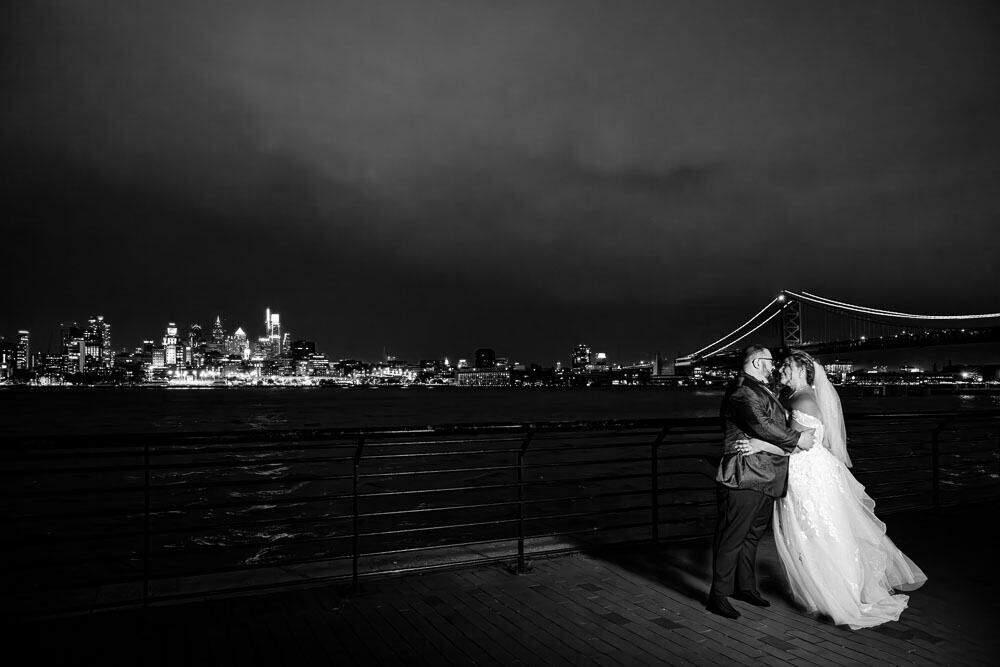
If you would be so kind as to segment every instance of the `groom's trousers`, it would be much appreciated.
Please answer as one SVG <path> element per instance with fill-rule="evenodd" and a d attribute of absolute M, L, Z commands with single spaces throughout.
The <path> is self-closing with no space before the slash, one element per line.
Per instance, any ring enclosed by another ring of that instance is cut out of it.
<path fill-rule="evenodd" d="M 729 596 L 735 592 L 744 591 L 757 593 L 755 569 L 757 547 L 772 517 L 774 499 L 758 491 L 746 489 L 737 489 L 717 485 L 717 503 L 718 513 L 713 552 L 713 580 L 710 595 Z"/>

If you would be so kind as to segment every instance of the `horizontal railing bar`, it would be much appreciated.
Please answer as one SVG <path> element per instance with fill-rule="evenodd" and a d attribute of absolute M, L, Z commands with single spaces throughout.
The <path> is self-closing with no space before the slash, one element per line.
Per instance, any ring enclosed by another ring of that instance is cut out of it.
<path fill-rule="evenodd" d="M 525 469 L 544 469 L 551 468 L 601 464 L 615 464 L 644 463 L 648 465 L 650 459 L 648 455 L 644 457 L 636 457 L 613 459 L 593 459 L 575 460 L 541 463 L 525 463 Z M 648 448 L 648 442 L 645 446 Z"/>
<path fill-rule="evenodd" d="M 365 473 L 357 475 L 361 479 L 380 479 L 398 477 L 410 477 L 443 474 L 454 473 L 483 472 L 491 472 L 516 469 L 517 465 L 512 464 L 497 466 L 489 466 L 462 468 L 448 468 L 425 470 L 411 470 L 376 473 Z"/>
<path fill-rule="evenodd" d="M 484 544 L 501 543 L 507 542 L 516 543 L 518 537 L 514 536 L 508 537 L 498 537 L 464 541 L 455 543 L 453 542 L 446 542 L 437 544 L 378 551 L 369 551 L 361 553 L 359 557 L 366 558 L 374 558 L 425 551 L 476 546 Z"/>
<path fill-rule="evenodd" d="M 611 508 L 586 512 L 563 513 L 547 515 L 525 516 L 524 521 L 535 521 L 558 520 L 578 518 L 594 518 L 613 514 L 617 514 L 641 511 L 648 512 L 650 508 L 649 504 L 644 504 L 618 508 Z M 647 523 L 641 525 L 649 525 Z"/>
<path fill-rule="evenodd" d="M 397 460 L 419 458 L 426 458 L 446 456 L 471 456 L 495 454 L 509 454 L 518 452 L 516 447 L 504 449 L 492 449 L 460 451 L 462 450 L 430 451 L 403 453 L 379 454 L 365 454 L 363 458 L 365 462 L 384 460 Z M 513 442 L 520 442 L 520 439 Z"/>
<path fill-rule="evenodd" d="M 518 518 L 509 518 L 507 519 L 499 519 L 486 521 L 424 526 L 420 526 L 411 528 L 395 528 L 390 530 L 380 531 L 367 531 L 358 533 L 358 538 L 380 537 L 390 535 L 404 535 L 445 530 L 491 527 L 517 524 Z"/>
<path fill-rule="evenodd" d="M 207 443 L 203 445 L 190 445 L 182 443 L 175 443 L 149 447 L 152 454 L 168 456 L 228 456 L 242 454 L 264 454 L 297 451 L 308 453 L 312 450 L 339 449 L 351 450 L 356 445 L 351 441 L 345 441 L 334 444 L 324 443 L 299 443 L 292 441 L 287 443 L 267 444 L 252 446 L 231 447 L 226 443 Z M 142 458 L 144 454 L 144 447 L 137 443 L 133 449 L 106 449 L 102 446 L 95 447 L 79 446 L 25 451 L 15 458 L 20 461 L 45 461 L 64 457 L 68 454 L 85 454 L 89 457 L 100 458 Z M 88 436 L 75 436 L 80 439 Z"/>
<path fill-rule="evenodd" d="M 396 490 L 385 492 L 365 493 L 359 494 L 359 498 L 375 498 L 389 496 L 417 495 L 432 492 L 452 492 L 476 490 L 510 488 L 518 487 L 516 481 L 515 483 L 489 484 L 442 488 Z M 561 480 L 534 480 L 525 482 L 525 486 L 541 486 L 573 483 L 603 481 L 619 481 L 629 479 L 648 479 L 649 474 L 633 474 L 629 475 L 607 476 L 583 478 L 573 478 Z"/>

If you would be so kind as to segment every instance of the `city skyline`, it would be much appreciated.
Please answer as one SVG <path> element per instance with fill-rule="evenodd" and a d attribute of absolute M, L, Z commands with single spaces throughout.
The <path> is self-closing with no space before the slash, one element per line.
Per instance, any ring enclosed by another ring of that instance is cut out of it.
<path fill-rule="evenodd" d="M 294 337 L 287 331 L 281 334 L 280 314 L 269 307 L 264 307 L 265 318 L 258 337 L 256 328 L 248 324 L 245 332 L 241 321 L 218 314 L 207 328 L 196 321 L 181 325 L 174 321 L 166 321 L 157 335 L 143 337 L 132 344 L 111 345 L 111 322 L 102 314 L 90 315 L 87 328 L 78 326 L 78 320 L 60 322 L 43 348 L 30 330 L 18 329 L 13 337 L 0 332 L 0 340 L 17 346 L 19 358 L 40 353 L 65 354 L 67 332 L 77 332 L 74 343 L 86 341 L 86 354 L 97 360 L 113 358 L 118 353 L 138 352 L 162 339 L 164 349 L 170 336 L 183 352 L 184 343 L 193 335 L 209 346 L 214 343 L 219 352 L 249 359 L 251 352 L 267 349 L 266 356 L 279 357 L 295 343 L 305 343 L 331 361 L 360 361 L 364 363 L 396 362 L 414 364 L 429 360 L 442 361 L 449 360 L 453 367 L 461 367 L 462 362 L 479 368 L 478 354 L 485 353 L 501 357 L 512 365 L 571 368 L 592 363 L 613 367 L 652 364 L 666 372 L 673 368 L 673 357 L 657 351 L 645 356 L 626 358 L 608 352 L 618 346 L 613 343 L 595 345 L 579 341 L 552 359 L 529 358 L 494 341 L 481 342 L 474 349 L 446 351 L 437 355 L 406 357 L 384 347 L 379 356 L 367 357 L 338 354 L 315 343 L 323 337 L 299 332 Z M 992 366 L 1000 363 L 1000 345 L 991 340 L 980 343 L 972 342 L 852 351 L 823 355 L 827 363 L 849 363 L 859 367 L 904 368 L 913 367 L 928 370 L 949 366 Z M 778 348 L 785 345 L 764 335 L 750 336 L 729 349 L 729 354 L 752 342 Z M 22 345 L 27 349 L 27 335 L 31 336 L 30 352 L 20 352 Z M 165 353 L 164 363 L 169 366 L 177 362 L 169 360 L 169 353 Z M 579 362 L 582 351 L 591 361 Z M 72 361 L 71 366 L 83 358 L 82 354 Z"/>
<path fill-rule="evenodd" d="M 295 330 L 316 332 L 318 346 L 356 358 L 377 358 L 384 347 L 405 358 L 426 358 L 492 343 L 530 359 L 555 359 L 583 340 L 618 358 L 685 354 L 744 319 L 748 308 L 789 287 L 853 302 L 911 312 L 992 312 L 1000 301 L 995 265 L 1000 215 L 1000 45 L 995 38 L 999 9 L 994 3 L 891 0 L 874 5 L 856 0 L 811 9 L 794 2 L 602 3 L 414 3 L 390 1 L 299 5 L 191 3 L 185 6 L 121 2 L 88 7 L 66 2 L 7 3 L 0 23 L 7 56 L 1 62 L 0 201 L 5 217 L 0 330 L 45 330 L 84 304 L 115 317 L 122 340 L 139 340 L 169 313 L 175 320 L 223 312 L 252 323 L 261 301 L 297 314 Z"/>

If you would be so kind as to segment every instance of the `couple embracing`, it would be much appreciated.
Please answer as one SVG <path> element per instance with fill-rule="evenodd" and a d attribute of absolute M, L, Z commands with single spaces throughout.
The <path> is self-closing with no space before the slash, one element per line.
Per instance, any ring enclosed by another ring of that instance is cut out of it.
<path fill-rule="evenodd" d="M 873 514 L 874 503 L 851 473 L 841 403 L 821 364 L 802 351 L 791 350 L 778 366 L 768 347 L 752 345 L 744 350 L 742 369 L 726 391 L 722 409 L 725 449 L 717 474 L 718 516 L 713 551 L 713 578 L 707 610 L 735 620 L 740 615 L 727 598 L 762 607 L 770 605 L 757 591 L 755 571 L 756 548 L 768 525 L 773 525 L 774 540 L 794 599 L 811 612 L 827 614 L 836 624 L 858 629 L 896 620 L 907 606 L 908 596 L 895 591 L 917 589 L 927 577 L 886 535 L 885 525 Z M 784 389 L 780 400 L 770 382 L 775 373 Z"/>

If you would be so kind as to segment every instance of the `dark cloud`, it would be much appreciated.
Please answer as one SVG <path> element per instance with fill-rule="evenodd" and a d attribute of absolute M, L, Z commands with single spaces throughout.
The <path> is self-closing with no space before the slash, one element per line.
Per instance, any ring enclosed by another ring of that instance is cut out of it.
<path fill-rule="evenodd" d="M 3 323 L 6 334 L 24 325 L 44 332 L 56 321 L 101 310 L 117 324 L 122 345 L 157 335 L 167 319 L 208 321 L 218 310 L 253 327 L 264 305 L 279 309 L 294 332 L 315 337 L 329 354 L 374 356 L 385 346 L 406 356 L 460 355 L 483 343 L 549 364 L 577 339 L 591 340 L 629 357 L 694 348 L 716 337 L 786 287 L 906 310 L 995 310 L 1000 140 L 996 9 L 989 2 L 853 2 L 806 8 L 791 0 L 751 8 L 743 3 L 465 2 L 302 3 L 10 3 L 3 8 L 3 205 L 8 214 L 4 283 L 18 286 Z"/>

